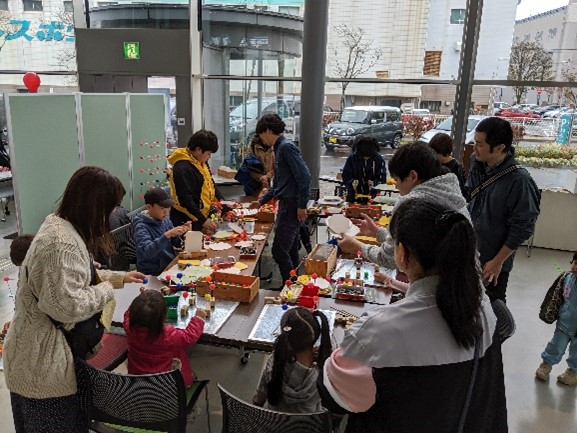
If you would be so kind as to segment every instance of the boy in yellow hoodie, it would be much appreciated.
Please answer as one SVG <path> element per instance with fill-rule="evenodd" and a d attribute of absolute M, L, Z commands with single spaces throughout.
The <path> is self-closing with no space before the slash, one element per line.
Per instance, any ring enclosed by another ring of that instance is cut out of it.
<path fill-rule="evenodd" d="M 224 198 L 217 189 L 211 174 L 208 162 L 212 154 L 218 150 L 218 137 L 211 131 L 201 129 L 193 134 L 188 143 L 187 147 L 176 149 L 168 158 L 168 162 L 173 166 L 170 178 L 171 194 L 175 203 L 170 212 L 170 217 L 174 226 L 180 226 L 188 221 L 192 221 L 192 230 L 212 233 L 218 228 L 218 224 L 209 218 L 209 212 L 212 204 Z"/>

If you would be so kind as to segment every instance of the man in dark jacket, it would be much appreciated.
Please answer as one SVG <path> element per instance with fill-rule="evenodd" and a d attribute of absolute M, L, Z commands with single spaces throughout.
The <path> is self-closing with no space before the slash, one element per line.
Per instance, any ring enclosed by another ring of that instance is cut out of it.
<path fill-rule="evenodd" d="M 470 198 L 468 207 L 474 227 L 477 233 L 483 277 L 490 300 L 499 299 L 505 300 L 509 273 L 513 266 L 514 255 L 517 248 L 533 234 L 536 221 L 540 211 L 540 191 L 529 173 L 517 164 L 512 145 L 513 132 L 509 121 L 496 117 L 491 117 L 483 120 L 476 126 L 474 152 L 471 158 L 470 170 L 466 185 Z M 491 179 L 496 179 L 492 183 L 488 184 Z"/>
<path fill-rule="evenodd" d="M 307 213 L 306 208 L 309 197 L 311 174 L 298 149 L 292 142 L 282 135 L 286 125 L 277 114 L 267 114 L 257 122 L 256 132 L 266 146 L 274 146 L 274 170 L 273 187 L 269 189 L 261 199 L 252 203 L 251 207 L 255 208 L 264 205 L 273 198 L 278 199 L 279 207 L 276 222 L 276 230 L 272 250 L 272 255 L 279 267 L 283 282 L 290 278 L 290 271 L 296 268 L 299 263 L 299 228 L 307 220 Z"/>

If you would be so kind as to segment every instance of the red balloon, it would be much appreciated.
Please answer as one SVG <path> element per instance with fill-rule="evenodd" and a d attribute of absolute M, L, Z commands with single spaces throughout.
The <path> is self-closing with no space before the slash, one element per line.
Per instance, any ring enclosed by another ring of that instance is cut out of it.
<path fill-rule="evenodd" d="M 24 75 L 23 80 L 24 84 L 31 94 L 32 93 L 36 93 L 41 83 L 40 77 L 34 72 L 28 72 Z"/>

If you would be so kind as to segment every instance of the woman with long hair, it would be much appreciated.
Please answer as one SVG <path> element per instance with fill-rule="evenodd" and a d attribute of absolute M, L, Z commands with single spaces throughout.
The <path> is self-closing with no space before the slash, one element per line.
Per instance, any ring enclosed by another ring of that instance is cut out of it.
<path fill-rule="evenodd" d="M 410 199 L 400 205 L 391 219 L 390 232 L 394 242 L 394 257 L 397 268 L 408 275 L 410 285 L 404 300 L 371 310 L 363 315 L 349 330 L 340 346 L 326 363 L 323 379 L 319 381 L 324 406 L 334 411 L 350 413 L 346 432 L 457 432 L 461 422 L 468 433 L 485 432 L 497 433 L 508 431 L 500 341 L 496 332 L 496 319 L 482 286 L 476 255 L 476 237 L 470 222 L 463 214 L 423 199 Z M 466 416 L 463 410 L 473 375 L 475 379 Z"/>
<path fill-rule="evenodd" d="M 108 217 L 122 198 L 123 190 L 120 180 L 101 167 L 85 166 L 76 171 L 69 181 L 55 213 L 47 216 L 34 238 L 20 269 L 15 314 L 6 338 L 4 349 L 4 361 L 6 382 L 10 392 L 15 427 L 17 433 L 68 433 L 87 432 L 87 417 L 84 412 L 75 372 L 74 357 L 63 333 L 53 321 L 61 322 L 67 331 L 72 330 L 76 324 L 90 318 L 102 310 L 106 304 L 114 298 L 113 288 L 121 288 L 126 282 L 142 282 L 144 275 L 138 272 L 95 271 L 92 258 L 99 253 L 110 254 L 113 249 Z"/>

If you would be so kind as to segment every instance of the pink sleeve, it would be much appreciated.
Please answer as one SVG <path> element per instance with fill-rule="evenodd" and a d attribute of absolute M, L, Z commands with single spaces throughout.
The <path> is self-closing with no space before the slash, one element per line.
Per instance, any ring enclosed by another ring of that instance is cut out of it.
<path fill-rule="evenodd" d="M 341 348 L 337 348 L 331 355 L 324 365 L 324 378 L 323 383 L 333 400 L 340 406 L 348 411 L 355 413 L 364 412 L 373 406 L 376 400 L 376 385 L 373 379 L 371 368 L 357 361 L 343 356 Z"/>
<path fill-rule="evenodd" d="M 169 344 L 174 347 L 178 349 L 182 349 L 193 344 L 197 342 L 202 335 L 204 328 L 204 322 L 201 318 L 194 316 L 189 323 L 185 329 L 181 329 L 173 328 L 170 334 L 169 339 Z"/>

